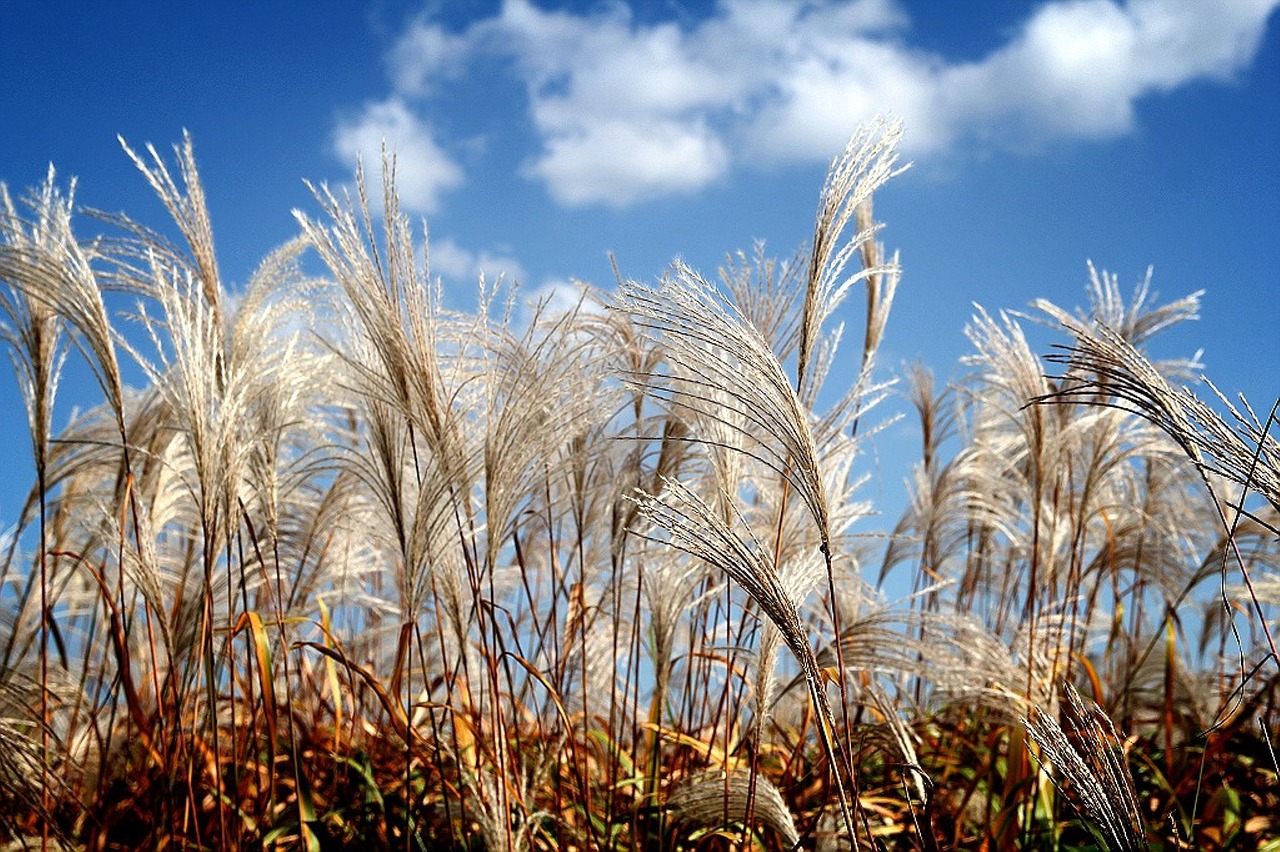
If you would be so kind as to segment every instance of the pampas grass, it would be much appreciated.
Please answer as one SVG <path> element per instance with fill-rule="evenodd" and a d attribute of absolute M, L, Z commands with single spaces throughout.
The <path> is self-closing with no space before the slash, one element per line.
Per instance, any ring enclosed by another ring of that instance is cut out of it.
<path fill-rule="evenodd" d="M 0 843 L 57 848 L 557 849 L 1048 848 L 1247 845 L 1274 842 L 1276 673 L 1272 638 L 1278 571 L 1273 423 L 1244 404 L 1176 388 L 1198 365 L 1149 361 L 1143 347 L 1166 327 L 1195 317 L 1200 294 L 1160 305 L 1145 282 L 1127 299 L 1112 276 L 1091 270 L 1084 312 L 1037 301 L 1029 314 L 979 310 L 970 325 L 969 375 L 946 388 L 915 367 L 899 391 L 878 362 L 901 272 L 873 216 L 875 192 L 896 173 L 900 124 L 878 120 L 857 131 L 821 186 L 812 244 L 785 261 L 739 252 L 713 275 L 676 263 L 658 279 L 584 293 L 568 310 L 520 309 L 512 287 L 481 280 L 475 310 L 447 309 L 422 234 L 399 210 L 391 155 L 375 188 L 359 173 L 351 196 L 316 186 L 314 209 L 296 212 L 301 235 L 267 257 L 241 289 L 222 280 L 191 138 L 166 156 L 124 147 L 171 216 L 173 237 L 123 216 L 96 216 L 104 235 L 85 240 L 73 193 L 51 177 L 20 202 L 0 196 L 0 318 L 25 405 L 37 476 L 0 562 Z M 868 441 L 894 419 L 879 406 L 900 391 L 921 423 L 922 441 L 904 516 L 883 521 L 862 497 Z M 101 394 L 59 429 L 59 381 L 66 357 L 85 358 Z M 1024 332 L 1031 319 L 1063 331 L 1067 347 L 1044 359 Z"/>

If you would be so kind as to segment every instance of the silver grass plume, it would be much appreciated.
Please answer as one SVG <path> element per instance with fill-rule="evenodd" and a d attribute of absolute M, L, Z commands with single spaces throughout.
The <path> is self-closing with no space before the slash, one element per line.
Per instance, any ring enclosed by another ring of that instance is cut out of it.
<path fill-rule="evenodd" d="M 102 301 L 91 265 L 93 250 L 84 250 L 74 236 L 71 223 L 75 185 L 71 184 L 65 196 L 56 187 L 52 165 L 40 191 L 30 194 L 26 205 L 34 221 L 23 221 L 4 186 L 0 184 L 0 314 L 0 341 L 7 345 L 25 408 L 37 482 L 19 523 L 24 525 L 35 509 L 39 540 L 35 570 L 30 572 L 15 618 L 0 652 L 0 682 L 7 685 L 14 672 L 14 639 L 33 635 L 38 653 L 35 683 L 37 697 L 20 717 L 0 717 L 0 742 L 15 742 L 14 725 L 21 731 L 26 725 L 25 715 L 36 720 L 23 747 L 6 747 L 0 766 L 0 782 L 6 790 L 19 791 L 37 774 L 39 792 L 31 798 L 37 812 L 46 813 L 56 781 L 50 781 L 54 747 L 48 722 L 52 713 L 49 656 L 50 620 L 57 593 L 49 554 L 48 501 L 53 409 L 66 352 L 64 332 L 67 317 L 59 315 L 59 308 L 75 300 L 72 290 L 93 290 L 88 312 Z M 113 384 L 118 400 L 120 384 L 112 349 L 109 363 L 93 365 L 104 385 Z M 0 588 L 7 584 L 12 558 L 0 565 Z M 90 347 L 101 342 L 97 327 L 91 329 Z M 38 615 L 34 624 L 22 623 L 27 612 L 34 610 Z"/>
<path fill-rule="evenodd" d="M 778 693 L 776 665 L 779 645 L 783 638 L 777 625 L 771 620 L 766 620 L 762 623 L 758 646 L 755 687 L 755 711 L 757 722 L 761 723 L 770 717 L 774 700 Z M 797 602 L 805 600 L 820 584 L 825 575 L 824 563 L 819 554 L 810 553 L 808 558 L 792 559 L 783 564 L 778 571 L 780 581 L 789 598 Z"/>
<path fill-rule="evenodd" d="M 119 252 L 114 280 L 159 302 L 163 318 L 149 318 L 144 302 L 138 308 L 156 354 L 150 359 L 126 343 L 169 408 L 171 423 L 187 446 L 190 467 L 186 482 L 193 500 L 197 503 L 207 549 L 216 550 L 221 537 L 237 525 L 241 501 L 262 506 L 247 492 L 252 460 L 260 452 L 262 434 L 253 432 L 258 418 L 279 404 L 285 393 L 298 391 L 297 343 L 281 333 L 287 316 L 298 311 L 303 303 L 291 291 L 300 278 L 294 261 L 303 244 L 297 240 L 274 252 L 255 273 L 239 306 L 230 305 L 219 278 L 210 221 L 189 135 L 184 135 L 184 143 L 174 148 L 179 170 L 177 180 L 154 148 L 148 145 L 149 162 L 120 142 L 170 212 L 186 242 L 188 253 L 180 252 L 163 239 L 124 218 L 115 221 L 138 237 Z M 267 433 L 267 441 L 281 437 Z"/>
<path fill-rule="evenodd" d="M 1112 327 L 1107 316 L 1075 317 L 1042 301 L 1037 305 L 1071 333 L 1075 339 L 1069 350 L 1050 359 L 1067 367 L 1059 388 L 1032 398 L 1037 403 L 1077 402 L 1129 412 L 1143 418 L 1167 434 L 1200 471 L 1207 491 L 1214 495 L 1219 522 L 1230 539 L 1242 517 L 1259 518 L 1244 507 L 1248 490 L 1257 491 L 1274 510 L 1280 510 L 1280 442 L 1272 433 L 1280 402 L 1276 402 L 1264 422 L 1242 396 L 1239 409 L 1206 378 L 1206 384 L 1234 423 L 1229 422 L 1186 386 L 1175 388 L 1164 371 L 1136 347 L 1143 340 L 1126 326 Z M 1276 643 L 1252 582 L 1249 571 L 1237 549 L 1233 555 L 1239 568 L 1272 659 L 1280 666 Z M 1195 316 L 1199 293 L 1165 307 L 1165 324 Z M 1240 488 L 1238 495 L 1221 494 L 1214 477 L 1220 477 Z M 1229 519 L 1223 505 L 1234 509 L 1235 520 Z M 1221 565 L 1224 581 L 1228 562 L 1224 557 Z"/>
<path fill-rule="evenodd" d="M 661 545 L 646 541 L 640 552 L 632 557 L 644 564 L 644 577 L 641 588 L 649 613 L 650 654 L 654 668 L 654 723 L 660 723 L 664 718 L 667 690 L 675 658 L 677 634 L 685 614 L 722 590 L 723 583 L 716 583 L 699 595 L 697 590 L 705 572 L 703 564 L 682 552 L 673 552 Z"/>
<path fill-rule="evenodd" d="M 712 506 L 678 480 L 666 479 L 660 496 L 640 492 L 636 498 L 641 515 L 667 534 L 664 540 L 668 545 L 705 561 L 728 576 L 740 585 L 773 623 L 800 664 L 811 698 L 819 714 L 818 730 L 823 749 L 830 760 L 846 828 L 853 833 L 853 820 L 842 774 L 847 762 L 834 732 L 834 717 L 824 687 L 821 672 L 798 611 L 799 603 L 785 586 L 766 549 L 747 532 L 750 541 L 746 541 L 735 531 L 734 526 L 745 526 L 733 506 L 732 495 L 721 494 L 721 502 L 731 510 L 733 519 L 726 519 L 723 512 Z"/>
<path fill-rule="evenodd" d="M 255 407 L 256 399 L 269 385 L 275 370 L 258 352 L 232 351 L 220 311 L 202 294 L 203 284 L 192 277 L 191 270 L 162 266 L 156 255 L 151 280 L 164 317 L 154 317 L 140 303 L 139 314 L 155 355 L 149 358 L 138 347 L 124 343 L 164 402 L 190 466 L 180 473 L 192 505 L 197 507 L 207 557 L 214 558 L 235 519 L 228 516 L 239 490 L 249 453 L 242 427 Z"/>
<path fill-rule="evenodd" d="M 6 190 L 0 212 L 0 279 L 20 290 L 27 298 L 40 302 L 67 323 L 78 345 L 89 355 L 88 362 L 122 428 L 124 390 L 114 344 L 115 337 L 102 297 L 102 284 L 92 264 L 103 256 L 97 243 L 83 244 L 75 238 L 72 227 L 74 207 L 74 181 L 65 196 L 55 189 L 52 169 L 42 189 L 28 200 L 32 221 L 26 221 L 17 212 Z"/>
<path fill-rule="evenodd" d="M 875 680 L 868 687 L 860 690 L 867 704 L 875 709 L 881 721 L 882 735 L 892 749 L 901 757 L 904 781 L 908 776 L 916 798 L 922 804 L 928 800 L 927 784 L 930 780 L 921 766 L 915 746 L 919 738 L 907 723 L 897 705 Z"/>
<path fill-rule="evenodd" d="M 29 574 L 26 588 L 0 653 L 0 678 L 15 662 L 13 641 L 20 636 L 34 636 L 38 650 L 39 684 L 48 685 L 48 621 L 52 606 L 48 528 L 49 500 L 49 475 L 54 404 L 66 352 L 63 322 L 46 301 L 32 295 L 21 283 L 10 279 L 12 272 L 21 272 L 22 263 L 12 263 L 24 249 L 37 254 L 57 254 L 70 235 L 48 221 L 50 215 L 71 206 L 70 191 L 64 206 L 55 186 L 52 168 L 40 193 L 28 201 L 40 220 L 28 226 L 19 218 L 5 186 L 0 184 L 0 301 L 0 343 L 6 348 L 15 372 L 26 415 L 30 443 L 37 481 L 23 511 L 12 542 L 16 545 L 19 532 L 34 513 L 40 541 L 35 561 L 38 568 Z M 39 725 L 39 770 L 43 776 L 50 762 L 48 730 Z M 42 723 L 49 717 L 48 695 L 43 688 L 35 711 Z M 8 557 L 0 567 L 0 588 L 6 586 L 14 560 Z M 33 625 L 26 620 L 33 611 L 36 615 Z"/>
<path fill-rule="evenodd" d="M 365 396 L 393 406 L 411 423 L 417 439 L 422 440 L 436 458 L 445 479 L 460 493 L 466 493 L 473 480 L 473 466 L 452 400 L 461 382 L 449 383 L 442 357 L 440 294 L 430 285 L 428 268 L 419 270 L 408 219 L 400 213 L 394 182 L 394 165 L 384 153 L 383 214 L 381 241 L 374 225 L 362 167 L 357 172 L 358 201 L 341 201 L 324 187 L 312 188 L 329 221 L 325 224 L 295 210 L 296 219 L 346 295 L 347 323 L 350 333 L 367 341 L 367 357 L 349 364 L 362 380 L 360 390 Z"/>
<path fill-rule="evenodd" d="M 1151 289 L 1152 269 L 1148 268 L 1145 278 L 1138 284 L 1129 300 L 1125 300 L 1120 288 L 1118 276 L 1097 268 L 1089 261 L 1089 282 L 1087 289 L 1090 302 L 1088 317 L 1092 320 L 1113 329 L 1133 346 L 1140 347 L 1155 335 L 1175 325 L 1198 318 L 1201 299 L 1206 291 L 1200 290 L 1173 301 L 1158 305 L 1154 304 L 1156 293 Z M 1197 366 L 1197 360 L 1160 361 L 1161 372 L 1167 375 L 1177 375 Z M 1038 307 L 1053 307 L 1044 301 L 1039 299 L 1034 305 Z"/>
<path fill-rule="evenodd" d="M 786 848 L 797 848 L 801 840 L 793 818 L 776 786 L 766 777 L 743 770 L 732 771 L 712 770 L 684 780 L 673 786 L 665 805 L 681 826 L 688 830 L 725 828 L 744 821 L 749 814 L 774 831 Z"/>
<path fill-rule="evenodd" d="M 704 561 L 723 572 L 742 587 L 770 620 L 776 624 L 786 642 L 799 658 L 812 657 L 804 628 L 798 614 L 798 602 L 792 598 L 768 556 L 768 551 L 756 541 L 745 542 L 724 517 L 722 511 L 710 505 L 683 483 L 673 479 L 665 479 L 659 496 L 640 492 L 635 497 L 641 515 L 668 536 L 654 539 Z"/>
<path fill-rule="evenodd" d="M 280 365 L 265 376 L 268 380 L 257 396 L 246 430 L 250 447 L 245 470 L 245 501 L 267 553 L 280 546 L 286 534 L 280 527 L 290 522 L 292 512 L 304 510 L 306 482 L 316 471 L 303 462 L 312 447 L 323 440 L 313 412 L 325 403 L 323 385 L 312 378 L 331 366 L 332 356 L 318 350 L 307 337 L 315 321 L 311 302 L 317 286 L 302 277 L 297 259 L 307 244 L 298 238 L 272 252 L 254 272 L 242 297 L 237 301 L 229 332 L 231 350 L 251 353 L 263 362 Z"/>
<path fill-rule="evenodd" d="M 592 337 L 575 333 L 577 314 L 573 310 L 545 326 L 532 325 L 521 339 L 500 328 L 494 357 L 490 363 L 486 412 L 484 456 L 486 519 L 488 527 L 488 563 L 492 564 L 531 488 L 536 488 L 540 477 L 563 465 L 558 452 L 611 416 L 612 399 L 602 389 L 604 378 L 597 369 Z"/>
<path fill-rule="evenodd" d="M 720 280 L 745 321 L 760 331 L 763 337 L 771 342 L 780 360 L 784 362 L 795 355 L 799 342 L 802 317 L 798 303 L 804 287 L 800 277 L 810 260 L 802 251 L 782 262 L 766 256 L 764 243 L 758 240 L 750 257 L 741 251 L 729 256 L 719 270 Z"/>
<path fill-rule="evenodd" d="M 959 390 L 952 386 L 937 390 L 932 372 L 919 363 L 910 367 L 905 395 L 917 414 L 921 436 L 920 461 L 913 468 L 908 485 L 908 506 L 895 527 L 883 555 L 879 580 L 881 584 L 893 569 L 903 564 L 915 569 L 919 582 L 932 581 L 936 584 L 955 577 L 954 561 L 963 559 L 972 530 L 970 510 L 970 470 L 972 457 L 963 450 L 951 460 L 941 459 L 941 444 L 961 433 L 966 423 Z"/>
<path fill-rule="evenodd" d="M 710 284 L 694 271 L 678 263 L 656 291 L 630 281 L 620 291 L 619 304 L 645 332 L 661 340 L 669 373 L 680 381 L 651 386 L 652 395 L 674 407 L 697 412 L 699 417 L 741 431 L 749 444 L 741 451 L 786 480 L 814 516 L 825 553 L 830 543 L 830 511 L 808 413 L 797 396 L 780 363 L 761 334 L 719 300 Z M 688 440 L 703 442 L 697 435 Z"/>
<path fill-rule="evenodd" d="M 1271 417 L 1265 424 L 1243 398 L 1239 408 L 1206 380 L 1210 389 L 1235 423 L 1227 421 L 1187 387 L 1174 388 L 1163 369 L 1140 351 L 1123 329 L 1114 328 L 1100 320 L 1076 317 L 1041 301 L 1036 305 L 1062 324 L 1075 338 L 1070 350 L 1049 359 L 1068 368 L 1061 388 L 1035 396 L 1037 402 L 1053 403 L 1073 401 L 1118 408 L 1146 419 L 1166 433 L 1200 469 L 1220 475 L 1234 484 L 1257 491 L 1274 507 L 1280 509 L 1280 442 L 1270 433 Z M 1196 302 L 1192 302 L 1183 313 L 1189 312 Z"/>
<path fill-rule="evenodd" d="M 357 168 L 357 200 L 336 198 L 326 187 L 312 187 L 328 221 L 317 221 L 296 210 L 294 216 L 345 295 L 336 329 L 341 339 L 328 342 L 343 364 L 339 380 L 352 408 L 356 429 L 355 442 L 340 455 L 345 467 L 368 489 L 381 513 L 379 524 L 387 549 L 399 563 L 401 620 L 408 623 L 422 611 L 432 582 L 431 566 L 456 543 L 449 540 L 475 520 L 471 494 L 481 475 L 483 435 L 464 427 L 465 411 L 480 407 L 483 366 L 471 355 L 471 343 L 484 344 L 483 330 L 461 329 L 443 316 L 439 292 L 429 283 L 429 269 L 419 267 L 408 218 L 401 214 L 394 183 L 394 161 L 384 153 L 381 232 L 376 228 L 362 168 Z M 473 614 L 461 612 L 462 584 L 456 584 L 451 621 L 459 643 Z"/>
<path fill-rule="evenodd" d="M 14 808 L 15 814 L 25 807 L 36 813 L 43 812 L 42 791 L 47 788 L 62 793 L 63 779 L 55 769 L 53 750 L 55 731 L 41 719 L 41 693 L 50 693 L 43 701 L 53 707 L 55 698 L 68 690 L 41 684 L 39 672 L 32 666 L 34 674 L 14 668 L 0 670 L 0 803 Z M 0 828 L 15 828 L 7 825 L 7 814 L 0 813 Z"/>
<path fill-rule="evenodd" d="M 880 338 L 897 281 L 896 267 L 881 264 L 870 215 L 870 204 L 875 191 L 898 172 L 896 149 L 903 132 L 902 121 L 880 117 L 858 128 L 843 151 L 831 164 L 821 193 L 806 278 L 806 287 L 798 349 L 798 385 L 802 390 L 808 385 L 811 360 L 824 324 L 855 283 L 866 280 L 868 287 L 867 331 L 861 373 L 865 374 Z M 860 253 L 864 262 L 857 273 L 844 274 L 850 260 Z M 851 239 L 842 242 L 844 232 L 852 221 L 858 230 Z"/>
<path fill-rule="evenodd" d="M 827 436 L 856 423 L 867 393 L 865 384 L 897 279 L 892 269 L 880 265 L 868 208 L 874 191 L 892 175 L 901 124 L 880 120 L 859 131 L 830 169 L 822 194 L 808 270 L 797 351 L 797 378 L 793 388 L 770 341 L 736 309 L 725 305 L 706 281 L 679 262 L 656 291 L 630 282 L 622 287 L 618 304 L 649 337 L 661 341 L 671 381 L 652 387 L 655 375 L 637 376 L 637 382 L 677 412 L 685 408 L 742 434 L 748 445 L 730 447 L 773 471 L 810 511 L 819 540 L 819 547 L 831 584 L 833 533 L 829 473 L 821 463 L 810 409 L 818 384 L 813 375 L 824 372 L 839 335 L 827 344 L 826 354 L 814 359 L 823 325 L 856 281 L 868 280 L 867 334 L 859 379 L 837 409 L 852 412 L 825 425 Z M 780 589 L 775 566 L 748 560 L 738 573 L 772 578 L 763 584 L 742 583 L 750 595 L 775 624 L 800 661 L 819 712 L 822 741 L 833 768 L 846 827 L 852 834 L 853 822 L 841 774 L 852 770 L 832 737 L 833 720 L 812 652 L 800 628 L 795 603 Z M 862 251 L 863 270 L 846 278 L 844 271 L 850 258 Z M 842 244 L 842 233 L 858 217 L 860 231 Z M 711 437 L 693 434 L 692 442 L 724 446 Z M 673 516 L 653 518 L 674 533 Z M 723 502 L 730 507 L 736 495 L 724 494 Z M 727 529 L 726 518 L 716 519 Z M 710 509 L 690 492 L 704 509 Z"/>
<path fill-rule="evenodd" d="M 152 159 L 148 162 L 130 148 L 122 137 L 118 137 L 121 146 L 157 194 L 187 242 L 191 254 L 188 259 L 170 255 L 163 258 L 162 264 L 191 268 L 194 278 L 201 284 L 201 292 L 216 317 L 221 321 L 223 294 L 214 251 L 212 228 L 195 160 L 193 142 L 190 134 L 184 131 L 182 146 L 174 145 L 173 149 L 178 165 L 181 184 L 174 179 L 163 159 L 152 145 L 145 146 Z M 148 236 L 144 238 L 149 253 L 166 254 L 167 243 Z M 135 226 L 133 230 L 142 231 Z"/>
<path fill-rule="evenodd" d="M 47 299 L 34 293 L 32 283 L 19 280 L 13 274 L 24 272 L 23 254 L 30 254 L 30 261 L 42 255 L 54 257 L 67 250 L 70 239 L 69 212 L 73 197 L 74 183 L 64 202 L 54 183 L 52 169 L 39 193 L 28 201 L 40 221 L 28 225 L 22 221 L 5 187 L 0 183 L 0 282 L 7 286 L 0 293 L 0 342 L 7 344 L 27 414 L 29 432 L 37 465 L 47 461 L 52 430 L 53 406 L 65 353 L 61 320 Z"/>
<path fill-rule="evenodd" d="M 474 815 L 478 824 L 484 849 L 490 852 L 523 852 L 529 848 L 530 834 L 535 824 L 547 815 L 541 812 L 529 813 L 525 803 L 530 797 L 524 771 L 504 774 L 485 766 L 474 781 L 479 806 Z"/>
<path fill-rule="evenodd" d="M 1087 706 L 1073 685 L 1064 682 L 1061 691 L 1061 722 L 1056 721 L 1044 711 L 1037 710 L 1024 722 L 1029 734 L 1040 748 L 1040 760 L 1056 786 L 1081 816 L 1093 823 L 1108 849 L 1124 852 L 1137 852 L 1148 848 L 1127 760 L 1111 720 L 1096 703 L 1090 701 Z"/>

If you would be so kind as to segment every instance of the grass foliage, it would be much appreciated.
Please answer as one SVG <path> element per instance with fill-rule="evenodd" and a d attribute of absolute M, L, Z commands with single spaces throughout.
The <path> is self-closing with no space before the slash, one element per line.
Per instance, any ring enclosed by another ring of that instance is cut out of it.
<path fill-rule="evenodd" d="M 1156 305 L 1145 284 L 1127 301 L 1113 277 L 1093 271 L 1083 312 L 1038 301 L 1032 314 L 976 314 L 966 379 L 940 390 L 926 369 L 910 368 L 892 388 L 876 360 L 900 274 L 879 243 L 871 199 L 897 169 L 898 125 L 880 120 L 857 132 L 822 186 L 812 246 L 786 262 L 738 253 L 712 278 L 677 263 L 656 282 L 620 281 L 612 294 L 587 288 L 572 310 L 521 309 L 509 288 L 482 281 L 474 312 L 447 308 L 389 176 L 376 203 L 317 187 L 315 211 L 296 213 L 301 236 L 269 255 L 242 289 L 223 283 L 189 138 L 166 158 L 125 148 L 174 219 L 167 236 L 121 216 L 97 216 L 105 237 L 81 238 L 73 192 L 50 178 L 19 202 L 0 197 L 0 298 L 5 339 L 25 405 L 36 478 L 0 561 L 0 841 L 6 848 L 787 849 L 1280 849 L 1275 626 L 1280 596 L 1280 444 L 1248 404 L 1181 388 L 1199 365 L 1150 360 L 1144 347 L 1163 328 L 1195 317 L 1200 295 Z M 866 440 L 885 420 L 871 410 L 893 392 L 914 408 L 921 440 L 906 511 L 889 534 L 860 495 Z M 87 362 L 101 401 L 55 426 L 55 397 L 67 358 Z M 1054 327 L 1061 347 L 1041 358 L 1024 334 L 1029 321 Z M 860 323 L 851 345 L 840 317 Z"/>

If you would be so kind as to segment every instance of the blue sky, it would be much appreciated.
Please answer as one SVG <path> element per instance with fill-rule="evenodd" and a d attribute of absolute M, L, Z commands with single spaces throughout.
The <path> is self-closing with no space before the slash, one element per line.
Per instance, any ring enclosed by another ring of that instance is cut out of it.
<path fill-rule="evenodd" d="M 1088 258 L 1132 286 L 1154 265 L 1154 288 L 1168 298 L 1207 289 L 1202 320 L 1159 344 L 1161 356 L 1203 351 L 1207 372 L 1225 391 L 1242 391 L 1265 410 L 1280 392 L 1275 342 L 1280 308 L 1280 36 L 1274 0 L 1078 0 L 965 2 L 728 0 L 719 3 L 343 2 L 204 4 L 4 0 L 0 16 L 0 177 L 14 193 L 41 180 L 51 161 L 63 177 L 79 176 L 79 202 L 163 226 L 164 213 L 115 140 L 166 147 L 191 130 L 208 195 L 224 279 L 242 282 L 265 253 L 297 232 L 290 209 L 316 210 L 302 180 L 348 182 L 358 153 L 373 157 L 383 136 L 397 150 L 404 205 L 430 222 L 433 268 L 463 306 L 479 271 L 508 273 L 532 294 L 574 279 L 610 284 L 609 251 L 629 278 L 653 279 L 675 255 L 710 274 L 726 253 L 763 239 L 773 255 L 788 256 L 808 236 L 824 169 L 859 121 L 887 109 L 907 122 L 904 157 L 915 164 L 877 199 L 885 243 L 901 251 L 904 274 L 882 357 L 886 375 L 905 361 L 921 359 L 944 378 L 955 375 L 974 301 L 992 310 L 1022 307 L 1038 296 L 1072 307 L 1083 300 Z M 0 376 L 0 456 L 10 482 L 28 482 L 24 420 L 12 376 Z M 898 504 L 902 471 L 886 464 L 886 476 L 867 496 Z M 69 381 L 61 410 L 96 402 L 88 386 Z M 0 522 L 16 518 L 20 491 L 0 487 Z M 904 426 L 880 440 L 887 456 L 911 444 Z"/>

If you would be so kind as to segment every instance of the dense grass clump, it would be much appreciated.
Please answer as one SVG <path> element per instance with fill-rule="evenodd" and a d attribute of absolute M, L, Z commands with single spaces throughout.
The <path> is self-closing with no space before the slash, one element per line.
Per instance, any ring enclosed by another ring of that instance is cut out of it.
<path fill-rule="evenodd" d="M 0 561 L 0 842 L 8 848 L 615 849 L 1280 848 L 1275 620 L 1280 598 L 1280 452 L 1267 417 L 1180 388 L 1197 364 L 1152 362 L 1143 351 L 1152 334 L 1196 315 L 1199 295 L 1156 306 L 1144 286 L 1127 302 L 1113 277 L 1092 273 L 1085 312 L 1036 303 L 1036 318 L 1060 329 L 1064 346 L 1045 359 L 1031 351 L 1018 314 L 976 315 L 969 378 L 942 390 L 922 368 L 901 379 L 923 436 L 906 514 L 883 536 L 859 492 L 864 442 L 884 422 L 871 410 L 891 392 L 876 361 L 900 272 L 878 243 L 871 198 L 895 172 L 899 126 L 880 121 L 856 134 L 823 185 L 811 248 L 787 262 L 738 254 L 712 279 L 678 263 L 655 283 L 621 282 L 612 294 L 586 288 L 572 311 L 524 313 L 483 281 L 475 312 L 446 310 L 389 179 L 378 205 L 316 189 L 317 211 L 296 214 L 301 230 L 234 293 L 222 283 L 190 141 L 176 148 L 177 173 L 154 151 L 130 155 L 174 216 L 176 241 L 122 217 L 104 217 L 110 238 L 79 238 L 73 195 L 50 179 L 19 204 L 0 197 L 0 294 L 5 337 L 26 405 L 37 478 Z M 101 390 L 100 402 L 57 429 L 54 400 L 67 355 L 85 358 Z M 862 330 L 849 355 L 837 317 L 859 314 Z"/>

